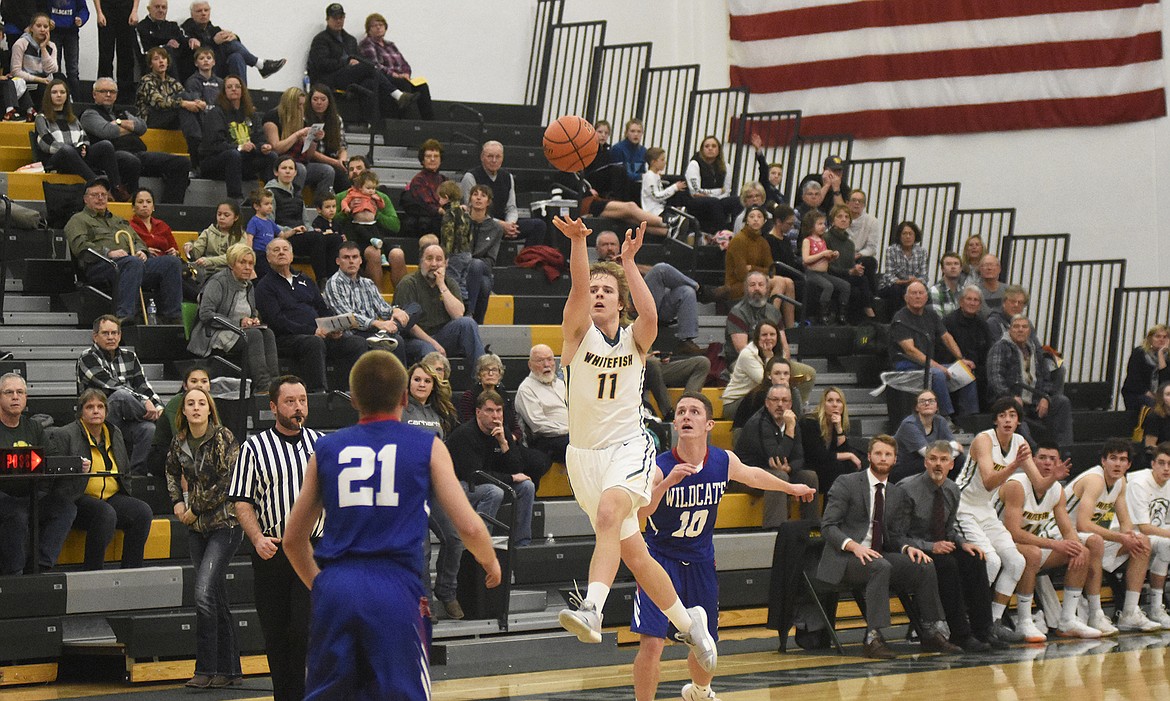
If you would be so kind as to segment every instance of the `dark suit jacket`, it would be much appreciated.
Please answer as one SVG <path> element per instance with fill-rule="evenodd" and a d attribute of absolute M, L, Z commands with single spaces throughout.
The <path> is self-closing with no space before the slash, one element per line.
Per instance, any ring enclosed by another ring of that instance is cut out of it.
<path fill-rule="evenodd" d="M 931 525 L 933 510 L 935 486 L 927 473 L 921 472 L 892 486 L 886 506 L 888 529 L 891 545 L 900 549 L 905 546 L 915 547 L 929 554 L 933 548 Z M 959 532 L 956 524 L 957 508 L 960 497 L 959 487 L 948 478 L 942 485 L 944 504 L 944 518 L 946 539 L 960 546 L 966 542 Z"/>
<path fill-rule="evenodd" d="M 822 520 L 822 533 L 825 543 L 817 574 L 818 578 L 831 584 L 837 584 L 843 579 L 847 563 L 856 556 L 841 549 L 847 538 L 859 543 L 863 541 L 869 528 L 870 517 L 869 513 L 872 496 L 870 492 L 867 469 L 838 477 L 829 491 Z M 883 551 L 897 550 L 889 540 L 889 500 L 887 495 L 884 525 L 885 529 Z"/>

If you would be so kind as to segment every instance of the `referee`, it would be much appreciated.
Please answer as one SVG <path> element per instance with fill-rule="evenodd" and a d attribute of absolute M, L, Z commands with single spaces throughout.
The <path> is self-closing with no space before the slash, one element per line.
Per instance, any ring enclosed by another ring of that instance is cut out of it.
<path fill-rule="evenodd" d="M 321 433 L 302 426 L 308 415 L 307 392 L 301 378 L 285 374 L 270 384 L 270 406 L 276 421 L 275 427 L 250 437 L 241 448 L 231 481 L 228 498 L 236 503 L 236 515 L 254 549 L 252 556 L 256 607 L 265 639 L 275 701 L 301 701 L 303 697 L 310 608 L 309 593 L 294 571 L 280 545 L 286 520 L 302 487 L 305 468 Z M 322 522 L 319 518 L 311 534 L 314 540 L 322 535 Z"/>

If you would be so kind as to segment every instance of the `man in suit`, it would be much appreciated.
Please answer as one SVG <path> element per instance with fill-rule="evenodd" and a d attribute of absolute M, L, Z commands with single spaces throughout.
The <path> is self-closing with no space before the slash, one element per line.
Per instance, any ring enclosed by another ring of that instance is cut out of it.
<path fill-rule="evenodd" d="M 947 641 L 941 630 L 942 609 L 938 594 L 936 574 L 931 558 L 919 548 L 906 544 L 899 547 L 890 536 L 885 492 L 889 473 L 895 461 L 896 443 L 892 437 L 882 433 L 869 441 L 869 469 L 839 477 L 829 491 L 822 521 L 822 533 L 825 543 L 817 574 L 818 578 L 831 584 L 865 585 L 867 629 L 864 640 L 863 652 L 866 657 L 889 660 L 897 656 L 885 642 L 880 630 L 890 625 L 889 599 L 891 591 L 905 591 L 913 594 L 920 613 L 923 652 L 958 653 L 961 649 Z"/>
<path fill-rule="evenodd" d="M 935 441 L 927 446 L 923 471 L 892 486 L 888 497 L 889 528 L 892 544 L 898 547 L 909 545 L 930 554 L 934 561 L 939 597 L 950 631 L 950 641 L 968 652 L 984 652 L 993 647 L 1003 649 L 1010 642 L 998 636 L 991 620 L 991 596 L 982 549 L 966 541 L 956 526 L 956 516 L 960 495 L 959 487 L 947 476 L 953 466 L 952 446 L 947 441 Z"/>

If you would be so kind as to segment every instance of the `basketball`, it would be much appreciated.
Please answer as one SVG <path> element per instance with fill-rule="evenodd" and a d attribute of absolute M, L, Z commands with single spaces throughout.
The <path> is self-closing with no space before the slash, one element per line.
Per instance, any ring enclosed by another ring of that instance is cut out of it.
<path fill-rule="evenodd" d="M 546 158 L 551 165 L 560 171 L 571 173 L 582 171 L 594 160 L 600 145 L 595 131 L 591 123 L 579 116 L 567 115 L 558 118 L 546 128 L 543 138 L 543 147 Z"/>

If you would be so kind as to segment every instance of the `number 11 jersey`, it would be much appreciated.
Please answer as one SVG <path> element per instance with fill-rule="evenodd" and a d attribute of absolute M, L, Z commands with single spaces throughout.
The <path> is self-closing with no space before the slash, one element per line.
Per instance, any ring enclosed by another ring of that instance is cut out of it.
<path fill-rule="evenodd" d="M 609 340 L 596 325 L 591 324 L 569 365 L 567 379 L 568 391 L 569 443 L 578 449 L 597 450 L 626 442 L 640 435 L 643 431 L 641 414 L 645 361 L 636 344 L 630 327 L 620 327 L 616 339 Z"/>

